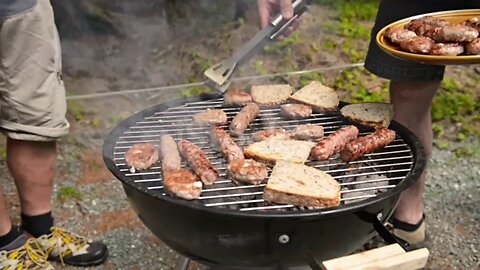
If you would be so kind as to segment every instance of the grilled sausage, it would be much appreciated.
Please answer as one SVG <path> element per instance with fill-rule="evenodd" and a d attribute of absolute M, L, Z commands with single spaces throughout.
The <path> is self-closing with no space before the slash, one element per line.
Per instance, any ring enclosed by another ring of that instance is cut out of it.
<path fill-rule="evenodd" d="M 467 44 L 465 46 L 465 50 L 467 54 L 480 55 L 480 38 L 478 38 Z"/>
<path fill-rule="evenodd" d="M 280 114 L 283 118 L 288 119 L 302 119 L 310 117 L 312 113 L 312 109 L 310 106 L 302 104 L 286 104 L 280 106 Z"/>
<path fill-rule="evenodd" d="M 185 139 L 182 139 L 178 144 L 178 148 L 181 154 L 199 177 L 202 182 L 206 185 L 210 185 L 216 181 L 219 176 L 218 172 L 208 159 L 204 152 L 196 145 Z"/>
<path fill-rule="evenodd" d="M 243 151 L 238 145 L 231 137 L 226 131 L 219 127 L 212 127 L 211 133 L 212 135 L 212 140 L 220 149 L 222 153 L 229 163 L 235 160 L 240 159 L 244 159 Z"/>
<path fill-rule="evenodd" d="M 344 148 L 347 143 L 353 140 L 358 136 L 359 131 L 354 125 L 350 125 L 339 129 L 325 138 L 321 140 L 312 148 L 311 153 L 311 157 L 316 160 L 327 160 L 330 156 Z"/>
<path fill-rule="evenodd" d="M 471 27 L 459 24 L 453 25 L 448 25 L 441 27 L 439 31 L 432 38 L 437 42 L 441 42 L 445 43 L 454 42 L 454 43 L 461 42 L 470 42 L 477 38 L 479 34 L 477 30 Z"/>
<path fill-rule="evenodd" d="M 464 25 L 474 28 L 478 31 L 480 32 L 480 17 L 475 17 L 470 19 L 469 19 L 464 22 L 463 25 Z"/>
<path fill-rule="evenodd" d="M 407 52 L 417 53 L 428 54 L 434 44 L 433 40 L 427 37 L 420 36 L 418 37 L 413 38 L 400 42 L 400 47 L 404 50 L 409 51 Z"/>
<path fill-rule="evenodd" d="M 242 90 L 238 89 L 232 89 L 227 92 L 224 96 L 224 102 L 226 105 L 243 106 L 249 103 L 250 102 L 252 102 L 252 98 L 250 94 Z"/>
<path fill-rule="evenodd" d="M 429 53 L 429 54 L 433 55 L 454 56 L 461 54 L 464 52 L 464 48 L 461 44 L 455 43 L 438 43 L 433 45 Z"/>
<path fill-rule="evenodd" d="M 227 123 L 227 116 L 225 112 L 223 110 L 219 109 L 206 109 L 208 110 L 202 112 L 196 113 L 193 117 L 195 123 L 202 126 L 215 125 L 222 125 Z"/>
<path fill-rule="evenodd" d="M 372 152 L 376 149 L 384 147 L 389 144 L 395 139 L 396 135 L 395 131 L 388 129 L 380 129 L 366 136 L 360 137 L 349 143 L 345 147 L 340 153 L 340 158 L 345 162 L 349 162 L 357 159 L 368 153 Z"/>
<path fill-rule="evenodd" d="M 230 131 L 231 135 L 237 137 L 244 133 L 248 126 L 258 115 L 260 111 L 260 110 L 259 106 L 255 103 L 254 104 L 253 102 L 248 104 L 235 116 L 230 125 Z"/>
<path fill-rule="evenodd" d="M 436 24 L 429 24 L 420 19 L 415 19 L 417 20 L 413 20 L 405 26 L 405 29 L 412 31 L 416 33 L 416 35 L 421 36 L 432 38 L 437 34 L 441 27 L 440 25 Z"/>
<path fill-rule="evenodd" d="M 198 180 L 198 177 L 190 171 L 185 169 L 176 169 L 172 170 L 164 171 L 163 178 L 163 184 L 166 189 L 176 196 L 187 200 L 198 199 L 200 196 L 202 189 L 202 182 Z"/>
<path fill-rule="evenodd" d="M 160 151 L 161 163 L 162 169 L 164 173 L 170 170 L 176 170 L 180 169 L 181 165 L 181 159 L 180 155 L 178 151 L 177 145 L 172 136 L 168 135 L 163 135 L 160 139 Z"/>
<path fill-rule="evenodd" d="M 385 35 L 388 38 L 394 43 L 399 44 L 401 41 L 416 37 L 417 36 L 415 32 L 399 27 L 393 27 L 395 28 L 390 28 L 386 30 Z"/>
<path fill-rule="evenodd" d="M 137 170 L 145 170 L 149 168 L 158 161 L 159 156 L 157 148 L 153 144 L 147 143 L 141 144 L 134 144 L 125 154 L 125 159 L 127 164 L 130 168 L 130 170 L 133 174 Z"/>
<path fill-rule="evenodd" d="M 298 125 L 292 133 L 292 137 L 299 140 L 310 140 L 314 141 L 319 139 L 323 137 L 324 135 L 324 130 L 322 126 L 318 125 L 308 124 L 304 124 L 306 125 Z"/>
<path fill-rule="evenodd" d="M 233 161 L 229 163 L 227 168 L 227 172 L 230 178 L 237 184 L 242 184 L 240 183 L 258 185 L 265 179 L 266 179 L 268 174 L 267 167 L 264 163 L 256 161 L 252 159 L 246 159 L 242 160 L 238 159 Z"/>
<path fill-rule="evenodd" d="M 267 128 L 267 129 L 255 132 L 252 137 L 253 141 L 257 142 L 262 141 L 269 138 L 283 139 L 288 140 L 286 139 L 290 139 L 291 135 L 289 132 L 284 129 L 280 128 Z"/>

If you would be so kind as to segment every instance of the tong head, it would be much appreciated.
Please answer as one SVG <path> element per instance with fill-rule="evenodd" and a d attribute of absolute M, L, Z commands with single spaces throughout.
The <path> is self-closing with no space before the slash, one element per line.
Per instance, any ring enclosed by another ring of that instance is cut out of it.
<path fill-rule="evenodd" d="M 208 78 L 207 78 L 204 84 L 215 91 L 216 92 L 222 94 L 227 90 L 231 83 L 231 80 L 229 79 L 222 84 L 218 84 L 218 83 Z"/>
<path fill-rule="evenodd" d="M 230 78 L 237 64 L 236 62 L 231 59 L 227 59 L 218 63 L 204 71 L 204 74 L 207 80 L 209 86 L 214 86 L 215 89 L 222 89 L 227 82 Z M 220 91 L 223 92 L 225 91 Z"/>

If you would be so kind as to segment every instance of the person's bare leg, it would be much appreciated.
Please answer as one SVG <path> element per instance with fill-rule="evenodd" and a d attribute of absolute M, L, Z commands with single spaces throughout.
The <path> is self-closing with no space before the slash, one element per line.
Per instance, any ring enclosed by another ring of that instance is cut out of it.
<path fill-rule="evenodd" d="M 43 214 L 51 211 L 52 207 L 51 200 L 53 189 L 53 182 L 56 170 L 56 142 L 38 142 L 14 140 L 9 138 L 7 141 L 7 161 L 8 167 L 16 183 L 20 199 L 22 213 L 32 216 Z"/>
<path fill-rule="evenodd" d="M 440 82 L 396 82 L 392 81 L 390 85 L 390 92 L 391 102 L 394 106 L 395 110 L 395 114 L 394 119 L 409 129 L 417 136 L 424 147 L 428 159 L 430 158 L 433 145 L 433 135 L 431 119 L 431 107 L 433 98 L 439 86 Z M 423 199 L 425 180 L 425 172 L 416 183 L 402 193 L 394 215 L 396 219 L 412 224 L 416 224 L 422 219 L 424 205 Z"/>
<path fill-rule="evenodd" d="M 5 196 L 1 187 L 0 188 L 0 236 L 5 235 L 9 232 L 12 226 L 8 210 L 6 208 L 6 201 Z"/>

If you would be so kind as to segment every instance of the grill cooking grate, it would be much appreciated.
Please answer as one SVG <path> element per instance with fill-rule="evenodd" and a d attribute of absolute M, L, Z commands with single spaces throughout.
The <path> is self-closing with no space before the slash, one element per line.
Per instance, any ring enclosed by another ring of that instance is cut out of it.
<path fill-rule="evenodd" d="M 206 101 L 192 102 L 144 117 L 142 121 L 137 122 L 121 134 L 115 144 L 113 156 L 115 164 L 128 182 L 135 187 L 146 191 L 153 196 L 171 196 L 165 193 L 162 184 L 161 168 L 158 164 L 145 171 L 132 173 L 125 163 L 124 154 L 134 143 L 152 143 L 158 146 L 160 136 L 164 134 L 172 135 L 176 141 L 185 138 L 200 146 L 220 173 L 220 180 L 210 186 L 204 187 L 200 199 L 191 202 L 210 207 L 217 207 L 233 209 L 241 211 L 265 211 L 269 210 L 284 211 L 300 210 L 304 208 L 288 205 L 272 205 L 262 199 L 262 195 L 265 182 L 258 186 L 249 185 L 237 186 L 225 177 L 227 164 L 220 152 L 213 148 L 209 138 L 209 128 L 195 126 L 192 119 L 193 114 L 211 108 L 222 108 L 228 116 L 228 124 L 241 108 L 223 107 L 223 99 L 215 99 Z M 397 135 L 396 140 L 386 147 L 348 164 L 342 162 L 337 155 L 326 161 L 307 161 L 307 165 L 320 169 L 332 175 L 341 184 L 341 206 L 350 203 L 374 197 L 381 193 L 393 188 L 403 180 L 410 171 L 413 165 L 413 155 L 409 146 Z M 291 130 L 301 124 L 319 124 L 323 126 L 326 136 L 343 126 L 348 124 L 339 112 L 324 114 L 314 113 L 309 119 L 295 120 L 284 120 L 279 116 L 279 107 L 262 109 L 259 115 L 242 136 L 236 139 L 237 143 L 243 148 L 252 143 L 251 136 L 254 132 L 269 127 L 279 127 Z M 182 167 L 188 165 L 182 160 Z M 228 130 L 228 125 L 222 127 Z M 368 134 L 364 132 L 359 135 Z"/>

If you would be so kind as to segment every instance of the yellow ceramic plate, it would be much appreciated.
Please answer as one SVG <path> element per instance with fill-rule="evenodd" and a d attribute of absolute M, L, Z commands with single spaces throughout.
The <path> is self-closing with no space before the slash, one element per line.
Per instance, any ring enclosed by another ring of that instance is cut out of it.
<path fill-rule="evenodd" d="M 376 36 L 377 43 L 382 50 L 389 54 L 402 59 L 417 62 L 428 64 L 445 65 L 455 65 L 476 64 L 480 64 L 480 55 L 470 55 L 448 56 L 440 56 L 417 54 L 402 51 L 397 45 L 392 43 L 383 36 L 388 27 L 403 26 L 413 19 L 417 19 L 424 16 L 433 16 L 439 18 L 441 18 L 454 23 L 458 23 L 473 17 L 480 17 L 480 9 L 469 9 L 467 10 L 457 10 L 438 12 L 419 15 L 403 19 L 390 24 L 381 29 Z"/>

